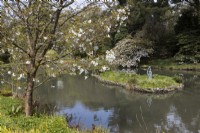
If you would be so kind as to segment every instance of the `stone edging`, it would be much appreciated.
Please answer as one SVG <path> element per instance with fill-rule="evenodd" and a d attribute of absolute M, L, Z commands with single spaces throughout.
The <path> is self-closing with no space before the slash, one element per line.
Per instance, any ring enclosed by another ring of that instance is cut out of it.
<path fill-rule="evenodd" d="M 99 75 L 91 75 L 100 81 L 101 82 L 107 85 L 110 85 L 122 87 L 128 90 L 133 91 L 144 93 L 156 93 L 160 94 L 167 93 L 174 91 L 181 90 L 183 88 L 183 84 L 180 84 L 180 86 L 171 86 L 167 88 L 155 88 L 141 89 L 136 86 L 131 86 L 127 84 L 116 83 L 116 82 L 106 80 L 102 79 Z"/>

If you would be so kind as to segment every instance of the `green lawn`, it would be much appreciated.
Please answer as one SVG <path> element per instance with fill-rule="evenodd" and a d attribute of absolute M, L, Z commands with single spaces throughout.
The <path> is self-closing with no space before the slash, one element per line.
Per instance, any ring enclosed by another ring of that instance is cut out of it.
<path fill-rule="evenodd" d="M 187 64 L 185 63 L 178 63 L 173 60 L 175 59 L 159 59 L 155 60 L 149 61 L 149 63 L 141 66 L 141 67 L 145 67 L 145 68 L 149 66 L 152 66 L 152 68 L 163 69 L 167 69 L 182 70 L 200 70 L 200 63 Z"/>
<path fill-rule="evenodd" d="M 160 89 L 164 89 L 166 88 L 175 89 L 171 86 L 178 87 L 180 86 L 180 83 L 177 82 L 181 82 L 181 79 L 180 79 L 176 77 L 171 77 L 159 75 L 153 75 L 153 79 L 148 79 L 146 75 L 130 74 L 124 72 L 108 71 L 104 73 L 99 74 L 101 75 L 100 76 L 103 80 L 110 81 L 117 83 L 123 84 L 125 85 L 129 85 L 129 84 L 137 88 L 145 90 L 145 89 L 149 89 L 151 90 L 159 88 Z"/>

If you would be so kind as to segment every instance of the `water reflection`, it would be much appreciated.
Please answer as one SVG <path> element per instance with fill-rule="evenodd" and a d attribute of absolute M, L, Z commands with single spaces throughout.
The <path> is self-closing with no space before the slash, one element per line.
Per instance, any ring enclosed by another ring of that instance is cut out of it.
<path fill-rule="evenodd" d="M 56 113 L 62 115 L 72 115 L 71 124 L 80 124 L 82 128 L 91 128 L 92 124 L 103 126 L 105 128 L 109 128 L 110 132 L 131 133 L 140 133 L 144 132 L 153 133 L 157 132 L 158 133 L 167 132 L 174 133 L 188 133 L 193 132 L 195 133 L 200 131 L 200 94 L 200 74 L 184 72 L 176 72 L 154 71 L 154 73 L 169 74 L 167 75 L 183 74 L 185 87 L 183 91 L 162 96 L 154 95 L 146 95 L 135 93 L 130 94 L 121 88 L 113 87 L 108 87 L 103 85 L 91 77 L 84 81 L 84 77 L 76 76 L 64 76 L 53 80 L 49 82 L 36 91 L 36 99 L 39 99 L 43 105 L 52 105 L 48 110 L 56 109 Z"/>

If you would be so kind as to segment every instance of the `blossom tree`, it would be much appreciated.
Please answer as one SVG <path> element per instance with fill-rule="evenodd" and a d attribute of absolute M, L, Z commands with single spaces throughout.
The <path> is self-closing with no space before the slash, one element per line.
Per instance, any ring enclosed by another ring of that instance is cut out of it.
<path fill-rule="evenodd" d="M 52 77 L 56 76 L 55 70 L 59 70 L 58 67 L 64 62 L 60 58 L 64 57 L 69 54 L 67 51 L 67 47 L 64 49 L 57 49 L 63 45 L 59 42 L 63 36 L 60 31 L 67 22 L 82 12 L 87 10 L 95 2 L 91 2 L 79 7 L 79 8 L 74 9 L 75 0 L 43 1 L 27 0 L 21 1 L 1 1 L 1 29 L 0 33 L 1 39 L 0 41 L 1 45 L 1 52 L 4 53 L 6 49 L 11 55 L 10 62 L 8 65 L 13 70 L 5 69 L 9 72 L 6 73 L 17 80 L 23 79 L 26 80 L 25 86 L 25 110 L 26 116 L 32 115 L 33 93 L 34 88 L 43 83 L 46 80 L 39 81 L 38 76 L 41 75 L 37 72 L 40 70 L 42 71 L 48 69 L 47 74 Z M 65 11 L 65 13 L 62 12 Z"/>
<path fill-rule="evenodd" d="M 7 75 L 10 75 L 14 82 L 27 81 L 16 85 L 17 89 L 25 88 L 25 111 L 27 117 L 33 114 L 33 90 L 49 79 L 48 77 L 57 77 L 55 76 L 63 71 L 63 67 L 69 67 L 63 62 L 62 58 L 72 54 L 71 52 L 76 49 L 80 52 L 85 52 L 88 57 L 94 57 L 99 49 L 102 48 L 102 45 L 106 46 L 106 42 L 110 40 L 110 32 L 117 30 L 119 26 L 123 25 L 127 18 L 127 14 L 128 8 L 122 9 L 121 8 L 117 9 L 112 7 L 116 3 L 106 3 L 107 7 L 112 8 L 112 10 L 107 10 L 107 12 L 101 8 L 97 6 L 97 2 L 87 2 L 78 7 L 75 0 L 58 0 L 49 1 L 24 0 L 20 1 L 2 1 L 0 9 L 1 13 L 0 38 L 1 50 L 0 48 L 1 53 L 9 52 L 10 56 L 10 63 L 3 66 Z M 88 71 L 80 66 L 75 64 L 70 65 L 72 71 L 79 70 L 79 74 L 84 73 L 82 72 L 88 73 Z M 84 63 L 96 66 L 98 66 L 99 57 L 89 63 Z M 107 66 L 102 66 L 99 71 L 104 71 L 109 69 Z M 2 83 L 6 82 L 4 75 L 5 73 L 1 72 Z M 91 13 L 97 10 L 100 11 L 96 14 Z M 95 17 L 99 15 L 102 19 Z"/>

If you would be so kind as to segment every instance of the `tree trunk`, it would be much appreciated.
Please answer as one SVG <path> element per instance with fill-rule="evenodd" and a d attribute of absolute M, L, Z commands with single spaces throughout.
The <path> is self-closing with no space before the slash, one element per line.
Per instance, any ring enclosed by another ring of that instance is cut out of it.
<path fill-rule="evenodd" d="M 33 114 L 33 93 L 34 83 L 33 78 L 34 80 L 34 75 L 32 75 L 28 74 L 27 81 L 26 98 L 25 96 L 25 112 L 26 116 L 32 116 Z"/>

